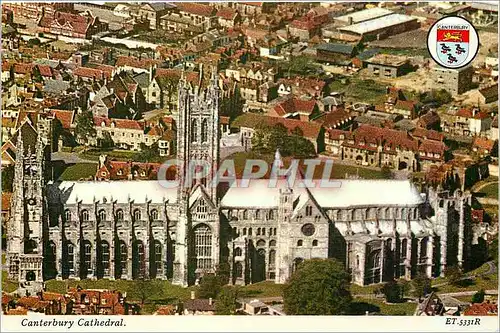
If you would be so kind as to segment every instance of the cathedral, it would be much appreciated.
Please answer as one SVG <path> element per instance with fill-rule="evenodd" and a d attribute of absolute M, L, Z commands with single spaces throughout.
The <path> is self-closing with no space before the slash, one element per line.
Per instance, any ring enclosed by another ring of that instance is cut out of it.
<path fill-rule="evenodd" d="M 32 292 L 42 288 L 44 280 L 52 279 L 169 279 L 173 284 L 185 286 L 196 284 L 204 274 L 216 273 L 220 267 L 229 267 L 229 284 L 243 285 L 266 280 L 284 284 L 301 261 L 313 258 L 335 258 L 343 263 L 355 284 L 364 285 L 400 278 L 410 279 L 420 272 L 430 277 L 442 275 L 448 265 L 467 266 L 472 237 L 470 218 L 471 193 L 458 190 L 452 193 L 431 188 L 420 191 L 408 180 L 370 180 L 356 179 L 340 180 L 341 187 L 331 188 L 290 186 L 286 181 L 279 180 L 277 186 L 269 187 L 269 179 L 251 180 L 248 187 L 214 188 L 202 180 L 186 187 L 186 174 L 178 173 L 179 187 L 164 188 L 159 181 L 141 180 L 113 181 L 50 181 L 50 159 L 46 153 L 48 132 L 40 130 L 35 144 L 27 147 L 20 135 L 16 142 L 15 183 L 7 239 L 7 261 L 9 278 L 19 281 L 21 289 Z M 220 94 L 217 76 L 214 70 L 209 83 L 194 86 L 181 77 L 178 89 L 177 158 L 182 164 L 194 159 L 203 160 L 215 166 L 219 165 L 219 110 Z"/>

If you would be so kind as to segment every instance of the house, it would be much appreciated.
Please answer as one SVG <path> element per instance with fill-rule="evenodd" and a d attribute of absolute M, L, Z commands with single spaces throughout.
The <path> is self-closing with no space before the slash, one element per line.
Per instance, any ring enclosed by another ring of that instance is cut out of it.
<path fill-rule="evenodd" d="M 306 96 L 317 98 L 321 98 L 323 95 L 323 91 L 326 85 L 324 81 L 317 79 L 297 77 L 293 78 L 282 78 L 278 80 L 278 96 L 286 96 L 292 94 L 299 97 Z"/>
<path fill-rule="evenodd" d="M 260 125 L 265 124 L 272 126 L 274 125 L 281 124 L 285 126 L 291 134 L 296 128 L 302 132 L 302 136 L 311 142 L 314 146 L 316 151 L 319 152 L 323 150 L 324 142 L 324 129 L 318 123 L 278 117 L 274 117 L 252 113 L 246 113 L 239 116 L 231 123 L 231 128 L 239 130 L 240 138 L 242 144 L 245 149 L 250 149 L 252 146 L 252 139 L 256 130 Z"/>
<path fill-rule="evenodd" d="M 159 60 L 148 58 L 138 58 L 131 56 L 118 56 L 116 61 L 115 66 L 117 72 L 126 71 L 132 71 L 136 73 L 150 72 L 151 70 L 156 68 L 160 64 Z"/>
<path fill-rule="evenodd" d="M 224 28 L 232 28 L 239 25 L 241 23 L 242 19 L 241 15 L 240 14 L 236 9 L 229 7 L 224 7 L 220 9 L 219 9 L 216 14 L 218 21 L 219 26 L 223 27 Z"/>
<path fill-rule="evenodd" d="M 449 124 L 445 122 L 443 125 L 443 130 L 448 133 L 458 135 L 470 136 L 475 135 L 486 132 L 491 128 L 492 120 L 491 116 L 486 111 L 482 111 L 478 108 L 462 108 L 455 113 L 453 124 Z"/>
<path fill-rule="evenodd" d="M 362 125 L 351 132 L 334 129 L 327 130 L 325 134 L 325 150 L 339 159 L 356 164 L 374 166 L 380 167 L 387 166 L 393 169 L 402 170 L 414 170 L 426 169 L 431 163 L 442 162 L 445 160 L 445 154 L 447 147 L 443 142 L 426 139 L 420 139 L 405 131 L 401 131 L 388 128 L 381 128 L 370 125 Z"/>
<path fill-rule="evenodd" d="M 148 3 L 142 5 L 139 9 L 138 14 L 138 18 L 144 21 L 149 21 L 149 27 L 151 30 L 155 30 L 159 28 L 160 24 L 160 18 L 175 8 L 175 5 L 169 3 L 161 2 L 154 2 Z"/>
<path fill-rule="evenodd" d="M 441 120 L 439 115 L 436 111 L 430 110 L 423 115 L 418 118 L 417 122 L 417 126 L 422 128 L 429 129 L 438 130 L 442 127 L 440 126 Z"/>
<path fill-rule="evenodd" d="M 277 7 L 277 3 L 269 2 L 235 2 L 231 5 L 245 16 L 251 16 L 257 14 L 270 13 Z"/>
<path fill-rule="evenodd" d="M 38 22 L 38 30 L 43 33 L 56 35 L 60 35 L 73 38 L 90 39 L 95 35 L 101 32 L 108 30 L 108 23 L 104 22 L 101 22 L 97 16 L 93 16 L 91 12 L 87 11 L 83 13 L 75 14 L 70 12 L 56 11 L 53 13 L 43 12 L 42 16 Z"/>
<path fill-rule="evenodd" d="M 76 288 L 70 288 L 67 293 L 73 303 L 72 310 L 73 308 L 72 314 L 77 315 L 124 315 L 139 314 L 139 306 L 126 301 L 126 296 L 119 291 L 100 289 L 83 289 L 79 286 Z"/>
<path fill-rule="evenodd" d="M 486 301 L 487 302 L 479 303 L 475 303 L 471 304 L 471 306 L 464 311 L 464 316 L 498 316 L 498 306 L 499 305 L 494 302 Z"/>
<path fill-rule="evenodd" d="M 200 33 L 208 31 L 215 27 L 218 23 L 218 18 L 216 15 L 216 9 L 211 5 L 200 3 L 177 3 L 175 11 L 170 12 L 166 15 L 162 16 L 160 24 L 164 30 L 182 33 L 186 32 L 192 35 L 197 35 Z"/>
<path fill-rule="evenodd" d="M 195 296 L 195 292 L 191 290 L 191 298 L 183 303 L 183 310 L 184 308 L 183 315 L 215 315 L 215 303 L 212 298 L 206 299 L 197 299 Z"/>
<path fill-rule="evenodd" d="M 355 56 L 356 52 L 356 48 L 350 44 L 332 43 L 327 43 L 318 45 L 316 49 L 316 57 L 319 61 L 337 64 L 342 65 L 347 65 L 351 63 L 351 59 Z"/>
<path fill-rule="evenodd" d="M 406 74 L 411 71 L 413 68 L 410 63 L 408 58 L 404 56 L 391 55 L 385 54 L 378 54 L 364 61 L 364 67 L 367 67 L 368 71 L 371 75 L 378 76 L 384 78 L 393 78 L 401 76 Z"/>
<path fill-rule="evenodd" d="M 303 100 L 293 97 L 277 104 L 273 108 L 268 111 L 268 115 L 274 117 L 280 117 L 292 119 L 297 119 L 303 121 L 309 121 L 316 117 L 319 113 L 319 110 L 315 100 Z"/>
<path fill-rule="evenodd" d="M 453 95 L 461 94 L 467 91 L 471 88 L 474 71 L 473 66 L 467 66 L 462 68 L 454 69 L 446 68 L 439 66 L 434 66 L 431 71 L 431 79 L 433 80 L 436 89 L 445 89 Z"/>
<path fill-rule="evenodd" d="M 351 127 L 353 123 L 354 117 L 348 112 L 341 108 L 340 108 L 330 112 L 325 112 L 314 118 L 313 122 L 314 121 L 322 125 L 326 129 L 346 129 Z"/>
<path fill-rule="evenodd" d="M 475 136 L 473 140 L 472 147 L 472 151 L 478 154 L 480 157 L 484 157 L 490 155 L 495 145 L 495 141 L 482 137 L 479 137 Z"/>
<path fill-rule="evenodd" d="M 496 101 L 498 101 L 498 83 L 495 84 L 478 90 L 480 94 L 479 99 L 479 103 L 481 104 L 485 104 L 492 103 Z"/>
<path fill-rule="evenodd" d="M 290 36 L 297 38 L 300 41 L 308 41 L 315 36 L 319 36 L 321 33 L 321 25 L 317 22 L 307 16 L 300 19 L 297 19 L 291 22 L 288 28 Z"/>
<path fill-rule="evenodd" d="M 99 158 L 99 162 L 95 176 L 95 180 L 151 180 L 158 179 L 158 171 L 161 165 L 160 163 L 146 163 L 130 161 L 119 161 L 111 160 L 105 155 L 101 155 Z"/>
<path fill-rule="evenodd" d="M 344 92 L 333 92 L 329 95 L 318 101 L 318 104 L 321 112 L 329 112 L 337 110 L 339 108 L 343 108 L 345 104 L 344 100 L 345 94 Z"/>
<path fill-rule="evenodd" d="M 163 132 L 163 135 L 159 138 L 158 143 L 159 155 L 162 156 L 169 156 L 174 154 L 175 153 L 176 131 L 169 129 L 168 129 Z"/>

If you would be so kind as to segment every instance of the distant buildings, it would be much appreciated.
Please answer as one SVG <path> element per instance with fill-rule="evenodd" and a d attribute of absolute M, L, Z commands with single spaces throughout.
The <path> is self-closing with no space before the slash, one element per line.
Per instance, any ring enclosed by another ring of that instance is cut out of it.
<path fill-rule="evenodd" d="M 453 95 L 461 94 L 467 91 L 471 88 L 473 73 L 474 75 L 474 70 L 472 66 L 468 66 L 463 68 L 455 69 L 450 69 L 438 66 L 434 66 L 431 71 L 431 77 L 435 85 L 436 89 L 444 89 L 449 92 Z"/>
<path fill-rule="evenodd" d="M 401 56 L 382 54 L 378 54 L 373 57 L 368 59 L 364 61 L 370 73 L 375 76 L 379 76 L 382 78 L 395 78 L 410 72 L 412 68 L 407 57 Z"/>

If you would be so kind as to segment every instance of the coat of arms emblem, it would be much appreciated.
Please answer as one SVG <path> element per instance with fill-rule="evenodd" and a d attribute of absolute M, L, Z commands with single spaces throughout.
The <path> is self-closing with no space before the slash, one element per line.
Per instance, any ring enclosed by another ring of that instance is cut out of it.
<path fill-rule="evenodd" d="M 479 43 L 477 33 L 472 24 L 463 18 L 454 16 L 450 16 L 442 19 L 435 23 L 430 29 L 428 37 L 428 48 L 433 59 L 443 67 L 452 68 L 457 68 L 464 67 L 472 61 L 477 52 Z"/>

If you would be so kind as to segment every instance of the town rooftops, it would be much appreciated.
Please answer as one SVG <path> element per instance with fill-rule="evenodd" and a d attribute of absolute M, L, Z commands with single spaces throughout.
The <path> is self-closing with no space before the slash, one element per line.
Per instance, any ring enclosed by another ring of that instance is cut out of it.
<path fill-rule="evenodd" d="M 473 303 L 469 308 L 464 311 L 464 315 L 469 316 L 497 316 L 498 314 L 498 304 L 494 303 L 486 302 L 482 303 Z"/>
<path fill-rule="evenodd" d="M 320 51 L 324 51 L 328 52 L 346 54 L 346 55 L 350 55 L 352 54 L 354 50 L 354 46 L 349 44 L 335 43 L 325 43 L 327 44 L 322 44 L 318 45 L 316 49 Z"/>
<path fill-rule="evenodd" d="M 358 23 L 369 20 L 385 16 L 394 13 L 387 9 L 377 7 L 363 10 L 351 13 L 341 16 L 334 18 L 336 22 L 337 21 L 342 22 L 349 23 L 349 20 L 352 20 L 352 23 Z"/>
<path fill-rule="evenodd" d="M 401 66 L 408 62 L 408 58 L 404 56 L 393 55 L 387 54 L 378 54 L 364 61 L 367 63 L 377 64 L 386 66 L 397 67 Z"/>
<path fill-rule="evenodd" d="M 201 16 L 210 17 L 215 16 L 216 12 L 215 8 L 209 5 L 204 4 L 200 3 L 177 3 L 177 7 L 180 11 L 185 12 L 192 14 Z"/>
<path fill-rule="evenodd" d="M 418 20 L 415 18 L 407 15 L 401 14 L 392 14 L 386 16 L 352 25 L 340 28 L 340 31 L 352 33 L 362 35 L 382 29 L 387 28 L 392 26 Z"/>
<path fill-rule="evenodd" d="M 215 302 L 211 299 L 190 299 L 184 302 L 184 308 L 189 311 L 200 311 L 204 312 L 215 311 Z"/>

